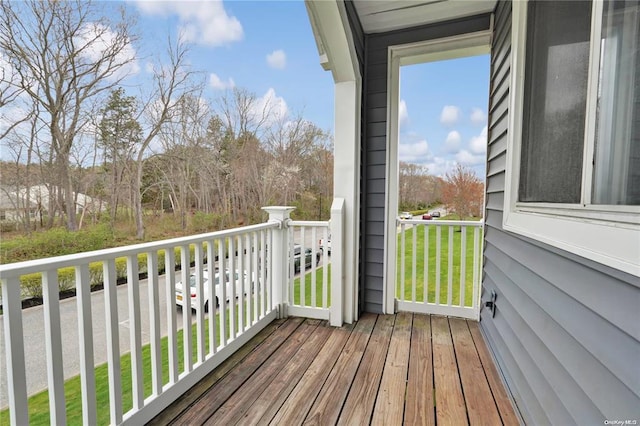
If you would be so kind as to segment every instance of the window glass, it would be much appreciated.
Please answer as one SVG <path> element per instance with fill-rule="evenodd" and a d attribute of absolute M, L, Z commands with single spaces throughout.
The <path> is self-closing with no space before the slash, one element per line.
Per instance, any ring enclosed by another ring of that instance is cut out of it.
<path fill-rule="evenodd" d="M 590 44 L 591 2 L 559 1 L 529 2 L 527 29 L 527 51 L 525 75 L 525 96 L 519 194 L 519 200 L 529 202 L 580 203 L 581 189 L 589 56 Z"/>
<path fill-rule="evenodd" d="M 626 205 L 640 205 L 640 29 L 640 1 L 611 1 L 604 4 L 600 47 L 601 51 L 599 69 L 594 170 L 592 194 L 592 203 L 597 204 Z"/>

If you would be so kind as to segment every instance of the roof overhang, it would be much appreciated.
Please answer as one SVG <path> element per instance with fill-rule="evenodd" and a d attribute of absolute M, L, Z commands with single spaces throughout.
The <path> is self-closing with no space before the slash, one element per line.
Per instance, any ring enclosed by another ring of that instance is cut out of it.
<path fill-rule="evenodd" d="M 315 1 L 311 0 L 304 0 L 316 42 L 322 67 L 326 70 L 330 70 L 336 83 L 355 80 L 359 74 L 357 61 L 354 50 L 352 36 L 344 8 L 344 3 L 340 0 Z"/>
<path fill-rule="evenodd" d="M 497 0 L 353 0 L 352 4 L 365 34 L 383 33 L 447 21 L 492 12 L 495 8 Z M 304 0 L 319 53 L 319 60 L 323 69 L 332 71 L 334 82 L 351 81 L 359 77 L 359 68 L 352 33 L 348 19 L 344 0 Z"/>
<path fill-rule="evenodd" d="M 492 12 L 495 8 L 497 0 L 353 0 L 353 4 L 365 33 L 378 33 L 404 29 Z"/>

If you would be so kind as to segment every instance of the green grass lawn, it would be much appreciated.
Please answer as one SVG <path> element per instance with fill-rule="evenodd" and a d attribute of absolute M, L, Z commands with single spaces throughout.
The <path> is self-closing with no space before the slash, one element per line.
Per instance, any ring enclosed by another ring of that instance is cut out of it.
<path fill-rule="evenodd" d="M 300 305 L 312 307 L 323 307 L 323 267 L 318 267 L 315 272 L 316 279 L 315 304 L 312 304 L 312 297 L 313 291 L 312 282 L 313 272 L 311 271 L 304 274 L 305 303 L 303 304 L 301 299 L 300 278 L 295 278 L 294 283 L 294 297 L 293 301 L 295 305 Z M 327 280 L 327 307 L 330 307 L 331 282 L 331 264 L 329 263 L 327 267 L 327 271 L 328 275 Z"/>
<path fill-rule="evenodd" d="M 97 404 L 97 418 L 98 424 L 109 424 L 110 420 L 109 407 L 110 407 L 108 366 L 106 363 L 95 367 L 96 394 Z M 65 399 L 68 425 L 82 424 L 81 389 L 80 376 L 76 376 L 65 381 Z M 30 424 L 35 425 L 41 425 L 50 424 L 49 413 L 49 400 L 48 391 L 46 390 L 30 397 L 28 401 Z M 131 357 L 130 352 L 121 356 L 121 374 L 123 414 L 133 407 L 132 398 Z M 144 392 L 145 398 L 151 395 L 152 388 L 151 365 L 151 347 L 148 343 L 142 349 L 143 376 Z M 168 355 L 168 337 L 162 337 L 161 342 L 163 385 L 169 382 Z M 177 335 L 177 341 L 178 373 L 184 372 L 184 354 L 183 330 L 178 330 Z M 197 324 L 192 325 L 192 359 L 195 364 L 197 358 Z M 205 316 L 205 353 L 209 351 L 209 321 Z M 9 412 L 7 408 L 0 413 L 0 425 L 9 424 Z M 230 324 L 230 314 L 226 314 L 226 324 L 227 336 L 229 336 Z M 235 314 L 237 331 L 239 322 L 238 317 L 239 311 L 236 306 Z M 217 328 L 216 339 L 216 347 L 219 343 L 219 333 Z M 216 316 L 216 324 L 219 324 L 219 312 Z M 253 306 L 250 314 L 253 318 Z M 245 309 L 245 319 L 247 314 Z"/>
<path fill-rule="evenodd" d="M 416 276 L 415 301 L 424 302 L 426 283 L 426 295 L 428 303 L 436 303 L 436 288 L 437 256 L 436 248 L 437 230 L 437 225 L 418 225 L 404 231 L 404 274 L 402 267 L 403 232 L 398 234 L 396 297 L 401 298 L 403 282 L 404 284 L 404 300 L 412 301 L 414 296 L 412 287 L 413 269 L 414 238 L 415 236 Z M 448 290 L 449 244 L 453 246 L 452 267 L 452 303 L 460 305 L 460 287 L 462 232 L 459 226 L 453 227 L 453 237 L 450 243 L 449 238 L 449 226 L 441 226 L 440 269 L 440 303 L 447 303 L 449 294 Z M 463 281 L 465 287 L 464 306 L 472 306 L 473 283 L 474 228 L 467 228 L 465 246 L 465 268 Z M 428 256 L 425 257 L 425 236 L 428 229 Z M 478 238 L 482 238 L 482 230 Z"/>

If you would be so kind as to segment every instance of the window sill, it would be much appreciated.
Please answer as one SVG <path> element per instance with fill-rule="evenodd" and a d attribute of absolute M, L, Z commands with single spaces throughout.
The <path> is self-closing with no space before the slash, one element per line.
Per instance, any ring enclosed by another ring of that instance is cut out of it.
<path fill-rule="evenodd" d="M 592 218 L 579 217 L 557 214 L 550 214 L 549 209 L 529 207 L 525 210 L 517 208 L 511 211 L 506 211 L 502 226 L 505 230 L 525 236 L 636 276 L 640 276 L 640 226 L 636 224 L 599 220 Z"/>

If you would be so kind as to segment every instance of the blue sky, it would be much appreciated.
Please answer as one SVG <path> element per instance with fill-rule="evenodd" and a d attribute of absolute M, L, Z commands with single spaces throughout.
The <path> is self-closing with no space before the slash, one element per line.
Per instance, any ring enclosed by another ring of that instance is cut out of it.
<path fill-rule="evenodd" d="M 189 59 L 192 70 L 200 71 L 206 83 L 204 97 L 212 101 L 234 86 L 248 90 L 283 114 L 300 115 L 333 134 L 333 105 L 334 89 L 331 73 L 322 69 L 304 2 L 300 0 L 282 1 L 183 1 L 134 0 L 123 2 L 104 2 L 105 12 L 115 11 L 115 6 L 125 5 L 129 15 L 136 16 L 139 39 L 125 54 L 137 59 L 128 69 L 133 73 L 123 83 L 135 95 L 139 86 L 151 81 L 151 65 L 165 49 L 168 36 L 175 40 L 181 33 L 190 45 Z M 462 59 L 403 67 L 401 71 L 401 97 L 400 160 L 425 165 L 431 174 L 442 176 L 458 162 L 469 166 L 483 179 L 485 174 L 486 124 L 488 88 L 489 56 Z M 12 116 L 7 109 L 0 117 L 0 125 Z"/>
<path fill-rule="evenodd" d="M 430 173 L 440 176 L 459 163 L 471 168 L 483 180 L 485 175 L 485 164 L 489 78 L 489 55 L 471 57 L 401 67 L 400 84 L 401 109 L 400 124 L 400 160 L 426 165 Z"/>
<path fill-rule="evenodd" d="M 143 1 L 127 4 L 138 13 L 142 41 L 141 50 L 153 52 L 154 41 L 165 40 L 168 32 L 174 36 L 181 30 L 193 45 L 191 53 L 193 68 L 203 70 L 208 80 L 206 96 L 212 98 L 233 85 L 248 89 L 259 97 L 268 98 L 289 113 L 299 113 L 325 130 L 333 132 L 333 82 L 330 74 L 321 68 L 310 24 L 303 1 L 232 1 L 206 4 L 192 1 L 172 2 Z M 430 173 L 442 176 L 458 163 L 471 167 L 482 180 L 485 174 L 486 127 L 489 63 L 489 55 L 403 67 L 401 71 L 401 109 L 400 160 L 426 165 Z"/>
<path fill-rule="evenodd" d="M 270 96 L 273 102 L 285 107 L 288 113 L 302 115 L 327 131 L 333 131 L 333 81 L 330 73 L 323 70 L 319 63 L 318 53 L 303 1 L 234 1 L 221 4 L 188 1 L 180 2 L 150 2 L 127 3 L 139 14 L 138 24 L 142 38 L 140 50 L 153 53 L 155 47 L 153 41 L 164 41 L 170 32 L 174 38 L 179 31 L 184 31 L 191 45 L 190 56 L 193 70 L 203 70 L 207 81 L 205 96 L 213 99 L 227 89 L 234 86 L 247 89 L 259 97 Z M 221 28 L 218 32 L 207 32 L 212 25 Z"/>

